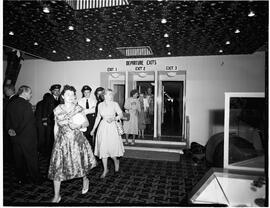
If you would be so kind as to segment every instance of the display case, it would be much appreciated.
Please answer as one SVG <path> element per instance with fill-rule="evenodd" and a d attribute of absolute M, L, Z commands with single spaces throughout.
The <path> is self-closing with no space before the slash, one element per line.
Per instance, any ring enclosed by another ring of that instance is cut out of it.
<path fill-rule="evenodd" d="M 263 173 L 257 171 L 233 170 L 217 168 L 213 168 L 208 171 L 200 181 L 193 189 L 190 194 L 190 202 L 194 204 L 206 205 L 211 206 L 215 205 L 216 206 L 229 206 L 239 207 L 253 206 L 251 207 L 260 206 L 265 206 L 265 178 Z"/>
<path fill-rule="evenodd" d="M 264 172 L 265 166 L 265 150 L 267 142 L 265 137 L 266 133 L 266 103 L 264 93 L 225 93 L 225 105 L 224 128 L 224 168 L 232 169 L 261 171 Z"/>
<path fill-rule="evenodd" d="M 239 206 L 243 207 L 248 206 L 268 206 L 268 201 L 266 180 L 267 176 L 265 161 L 267 161 L 267 131 L 266 125 L 267 123 L 266 102 L 264 93 L 225 93 L 224 131 L 224 143 L 223 168 L 214 168 L 210 169 L 192 190 L 189 197 L 191 203 L 195 204 L 213 206 Z"/>

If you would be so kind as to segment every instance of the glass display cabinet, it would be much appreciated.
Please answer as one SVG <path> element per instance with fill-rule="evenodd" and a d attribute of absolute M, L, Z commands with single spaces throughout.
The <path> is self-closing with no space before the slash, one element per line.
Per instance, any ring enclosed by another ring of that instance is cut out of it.
<path fill-rule="evenodd" d="M 217 168 L 213 168 L 208 171 L 200 181 L 193 189 L 190 194 L 190 202 L 194 204 L 198 204 L 211 206 L 248 207 L 265 206 L 265 191 L 266 187 L 265 182 L 265 178 L 263 173 L 256 171 L 249 171 Z"/>
<path fill-rule="evenodd" d="M 265 150 L 267 142 L 265 137 L 266 133 L 266 102 L 264 93 L 225 93 L 224 139 L 224 168 L 232 169 L 245 170 L 264 171 L 265 167 Z"/>
<path fill-rule="evenodd" d="M 212 168 L 207 173 L 191 191 L 189 198 L 192 204 L 207 204 L 211 206 L 239 206 L 243 207 L 250 206 L 268 206 L 268 200 L 266 199 L 267 187 L 266 180 L 267 176 L 266 165 L 267 137 L 267 132 L 266 123 L 267 118 L 266 111 L 266 101 L 264 93 L 225 93 L 224 138 L 224 168 Z"/>

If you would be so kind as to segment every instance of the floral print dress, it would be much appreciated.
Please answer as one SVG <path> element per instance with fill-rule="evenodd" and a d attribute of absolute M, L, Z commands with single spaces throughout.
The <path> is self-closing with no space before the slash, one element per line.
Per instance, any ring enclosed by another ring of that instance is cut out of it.
<path fill-rule="evenodd" d="M 83 108 L 77 104 L 71 112 L 67 112 L 63 109 L 63 105 L 59 105 L 54 109 L 55 121 L 58 126 L 58 132 L 57 132 L 51 157 L 48 175 L 49 179 L 57 181 L 63 181 L 75 178 L 78 178 L 86 176 L 92 168 L 96 166 L 96 161 L 89 143 L 83 134 L 79 129 L 71 129 L 68 124 L 64 124 L 60 125 L 59 122 L 66 120 L 70 120 L 74 115 L 81 113 L 83 114 Z"/>

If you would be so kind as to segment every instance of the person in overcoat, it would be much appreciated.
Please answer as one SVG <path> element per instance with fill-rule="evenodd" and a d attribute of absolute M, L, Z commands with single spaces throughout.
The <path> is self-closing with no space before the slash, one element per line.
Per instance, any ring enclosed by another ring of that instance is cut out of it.
<path fill-rule="evenodd" d="M 13 147 L 13 151 L 15 164 L 15 173 L 17 177 L 19 183 L 23 183 L 28 181 L 27 174 L 30 176 L 30 181 L 36 184 L 40 184 L 42 182 L 42 178 L 39 170 L 38 163 L 37 140 L 37 134 L 34 114 L 32 108 L 32 106 L 29 102 L 32 96 L 32 91 L 30 87 L 24 85 L 19 88 L 18 93 L 18 97 L 8 104 L 7 108 L 6 117 L 6 127 L 11 138 L 12 143 Z"/>
<path fill-rule="evenodd" d="M 12 148 L 11 139 L 9 135 L 8 134 L 6 127 L 6 111 L 8 104 L 12 102 L 17 96 L 15 92 L 15 86 L 11 84 L 6 84 L 3 88 L 4 92 L 3 105 L 3 159 L 4 163 L 13 163 L 13 159 Z"/>

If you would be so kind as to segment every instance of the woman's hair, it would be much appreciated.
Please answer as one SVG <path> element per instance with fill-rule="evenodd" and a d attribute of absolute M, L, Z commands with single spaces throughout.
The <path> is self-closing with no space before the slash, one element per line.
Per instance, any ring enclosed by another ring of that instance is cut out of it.
<path fill-rule="evenodd" d="M 105 95 L 109 93 L 113 93 L 113 90 L 108 88 L 107 90 L 106 88 L 104 95 Z"/>
<path fill-rule="evenodd" d="M 97 99 L 98 99 L 98 92 L 103 91 L 104 91 L 104 88 L 102 87 L 98 87 L 95 91 L 94 93 Z"/>
<path fill-rule="evenodd" d="M 75 96 L 76 94 L 76 89 L 74 87 L 69 85 L 65 85 L 61 93 L 62 97 L 64 95 L 67 90 L 75 92 L 74 93 Z"/>
<path fill-rule="evenodd" d="M 138 90 L 134 89 L 130 91 L 130 95 L 132 98 L 134 94 L 138 93 Z"/>

